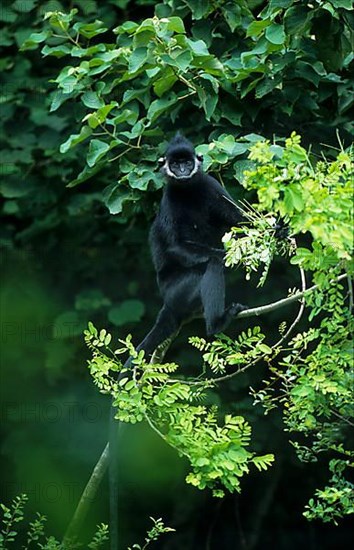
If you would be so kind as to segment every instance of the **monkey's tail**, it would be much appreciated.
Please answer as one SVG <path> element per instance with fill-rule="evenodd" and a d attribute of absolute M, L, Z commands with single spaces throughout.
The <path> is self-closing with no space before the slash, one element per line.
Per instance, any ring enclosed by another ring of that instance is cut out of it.
<path fill-rule="evenodd" d="M 114 418 L 115 410 L 112 404 L 110 412 L 109 433 L 109 503 L 110 529 L 109 527 L 110 535 L 110 550 L 118 550 L 118 475 L 119 471 L 118 462 L 119 431 L 120 424 Z"/>
<path fill-rule="evenodd" d="M 120 541 L 119 530 L 119 448 L 125 425 L 120 421 L 114 420 L 115 410 L 113 406 L 111 406 L 109 428 L 109 497 L 110 537 L 110 550 L 118 550 Z"/>

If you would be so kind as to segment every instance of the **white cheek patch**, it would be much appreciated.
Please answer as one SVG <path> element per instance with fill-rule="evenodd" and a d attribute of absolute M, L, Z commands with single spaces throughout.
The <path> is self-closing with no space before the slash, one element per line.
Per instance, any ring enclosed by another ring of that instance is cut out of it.
<path fill-rule="evenodd" d="M 194 167 L 188 176 L 178 176 L 173 172 L 171 171 L 169 167 L 168 160 L 166 159 L 162 167 L 162 169 L 166 175 L 172 178 L 177 179 L 185 179 L 183 180 L 189 179 L 195 175 L 199 169 L 202 163 L 203 162 L 196 157 L 194 161 Z"/>

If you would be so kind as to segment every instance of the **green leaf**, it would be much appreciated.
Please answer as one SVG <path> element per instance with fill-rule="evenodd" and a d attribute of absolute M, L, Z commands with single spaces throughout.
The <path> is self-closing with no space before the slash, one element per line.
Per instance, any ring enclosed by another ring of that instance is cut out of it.
<path fill-rule="evenodd" d="M 151 103 L 147 113 L 147 118 L 153 122 L 162 114 L 178 101 L 178 97 L 174 94 L 172 94 L 167 97 L 164 97 L 160 99 L 156 100 Z"/>
<path fill-rule="evenodd" d="M 258 344 L 258 346 L 257 346 L 260 351 L 265 354 L 271 354 L 273 350 L 268 346 L 266 344 L 260 343 L 262 344 Z"/>
<path fill-rule="evenodd" d="M 51 100 L 50 112 L 54 112 L 65 102 L 69 99 L 75 96 L 76 94 L 74 90 L 68 93 L 64 93 L 64 91 L 60 89 L 57 89 L 54 93 L 52 97 L 53 97 L 52 102 Z"/>
<path fill-rule="evenodd" d="M 37 0 L 26 0 L 24 3 L 23 0 L 15 0 L 12 4 L 12 8 L 20 13 L 27 13 L 33 10 L 37 4 Z"/>
<path fill-rule="evenodd" d="M 92 134 L 92 129 L 87 126 L 83 126 L 81 129 L 79 134 L 74 134 L 69 137 L 66 142 L 62 143 L 60 147 L 60 151 L 61 153 L 65 153 L 71 148 L 83 141 Z"/>
<path fill-rule="evenodd" d="M 93 168 L 89 168 L 86 164 L 84 168 L 81 172 L 80 172 L 76 178 L 70 181 L 67 185 L 68 188 L 74 187 L 86 181 L 92 177 L 101 170 L 102 166 L 96 164 Z"/>
<path fill-rule="evenodd" d="M 304 32 L 309 28 L 311 20 L 313 13 L 307 6 L 298 5 L 290 8 L 285 12 L 284 19 L 284 24 L 286 33 L 292 35 L 300 34 Z"/>
<path fill-rule="evenodd" d="M 5 198 L 11 199 L 24 197 L 29 194 L 33 192 L 33 186 L 28 184 L 28 182 L 21 178 L 22 179 L 9 178 L 9 174 L 11 167 L 7 167 L 5 163 L 1 166 L 3 171 L 2 176 L 0 183 L 0 194 Z M 5 178 L 5 174 L 7 177 Z"/>
<path fill-rule="evenodd" d="M 244 110 L 234 101 L 230 101 L 227 97 L 222 103 L 221 108 L 222 109 L 221 113 L 222 117 L 226 118 L 230 122 L 235 126 L 240 126 L 242 118 L 244 114 Z"/>
<path fill-rule="evenodd" d="M 260 141 L 265 141 L 265 138 L 261 135 L 253 133 L 251 133 L 246 135 L 242 138 L 252 143 L 256 143 Z"/>
<path fill-rule="evenodd" d="M 167 91 L 172 88 L 175 83 L 178 79 L 177 77 L 171 68 L 167 68 L 167 70 L 163 72 L 161 77 L 154 82 L 153 87 L 155 92 L 158 97 L 160 97 Z"/>
<path fill-rule="evenodd" d="M 268 41 L 272 43 L 272 44 L 279 45 L 284 43 L 286 38 L 283 25 L 273 23 L 272 25 L 266 28 L 265 35 Z"/>
<path fill-rule="evenodd" d="M 236 179 L 241 183 L 245 180 L 245 176 L 243 172 L 251 170 L 255 168 L 255 164 L 251 161 L 247 160 L 242 160 L 235 162 L 234 165 L 233 164 Z"/>
<path fill-rule="evenodd" d="M 252 461 L 259 471 L 264 470 L 265 470 L 270 466 L 271 466 L 274 461 L 274 455 L 272 454 L 268 454 L 266 455 L 253 457 Z"/>
<path fill-rule="evenodd" d="M 246 36 L 249 37 L 257 37 L 262 34 L 263 30 L 271 24 L 271 20 L 269 19 L 264 19 L 266 20 L 254 21 L 248 26 Z"/>
<path fill-rule="evenodd" d="M 185 72 L 190 65 L 193 58 L 191 53 L 189 50 L 185 50 L 174 59 L 176 66 L 181 70 Z"/>
<path fill-rule="evenodd" d="M 190 39 L 187 39 L 186 41 L 191 50 L 195 56 L 210 56 L 210 54 L 204 41 L 200 40 L 195 41 Z"/>
<path fill-rule="evenodd" d="M 39 44 L 45 41 L 52 33 L 48 30 L 44 30 L 46 31 L 42 31 L 39 33 L 33 33 L 25 40 L 20 49 L 21 51 L 28 50 L 32 50 L 37 48 Z"/>
<path fill-rule="evenodd" d="M 122 34 L 126 33 L 129 34 L 133 34 L 139 26 L 138 24 L 132 21 L 126 21 L 121 25 L 113 29 L 114 34 Z"/>
<path fill-rule="evenodd" d="M 330 3 L 336 8 L 341 8 L 349 10 L 353 10 L 353 4 L 352 0 L 330 0 Z"/>
<path fill-rule="evenodd" d="M 90 39 L 98 35 L 107 31 L 108 29 L 105 27 L 103 21 L 96 20 L 92 23 L 78 23 L 74 24 L 73 29 L 78 33 L 88 39 Z"/>
<path fill-rule="evenodd" d="M 119 124 L 124 123 L 131 125 L 135 124 L 138 118 L 138 113 L 129 109 L 123 109 L 125 110 L 121 110 L 118 116 L 114 117 L 112 121 L 114 125 L 118 126 Z"/>
<path fill-rule="evenodd" d="M 51 56 L 59 58 L 63 57 L 71 53 L 71 47 L 68 46 L 64 44 L 56 46 L 50 48 L 47 44 L 42 48 L 41 52 L 44 57 L 47 56 Z"/>
<path fill-rule="evenodd" d="M 130 190 L 128 190 L 120 184 L 113 184 L 107 187 L 103 192 L 103 199 L 105 204 L 109 210 L 111 214 L 119 214 L 123 212 L 124 203 L 137 200 L 137 196 Z"/>
<path fill-rule="evenodd" d="M 280 81 L 280 77 L 274 78 L 269 78 L 265 77 L 258 83 L 255 89 L 255 95 L 257 99 L 259 99 L 263 97 L 272 91 L 278 85 Z"/>
<path fill-rule="evenodd" d="M 101 97 L 99 97 L 97 93 L 92 91 L 87 91 L 82 95 L 81 99 L 84 105 L 88 107 L 93 109 L 97 109 L 103 106 L 104 102 Z"/>
<path fill-rule="evenodd" d="M 95 113 L 90 113 L 84 117 L 83 122 L 88 122 L 90 128 L 94 129 L 101 124 L 105 122 L 109 113 L 118 105 L 116 101 L 106 105 L 101 106 Z"/>
<path fill-rule="evenodd" d="M 211 9 L 211 1 L 209 0 L 185 0 L 185 2 L 188 6 L 189 7 L 191 12 L 192 18 L 198 20 L 203 18 L 208 14 Z"/>
<path fill-rule="evenodd" d="M 45 13 L 44 20 L 49 20 L 49 24 L 56 30 L 54 31 L 59 31 L 58 35 L 63 32 L 67 32 L 73 19 L 78 12 L 79 11 L 75 8 L 71 9 L 69 13 L 65 13 L 58 11 L 49 11 Z"/>
<path fill-rule="evenodd" d="M 171 30 L 179 34 L 185 34 L 185 29 L 183 21 L 180 17 L 174 17 L 176 16 L 172 17 L 169 17 L 167 26 L 168 30 Z"/>
<path fill-rule="evenodd" d="M 242 16 L 241 7 L 235 3 L 229 4 L 222 8 L 223 15 L 226 21 L 232 32 L 234 32 L 237 27 L 242 26 Z"/>
<path fill-rule="evenodd" d="M 140 166 L 134 170 L 131 170 L 128 176 L 128 180 L 130 187 L 134 189 L 138 189 L 144 191 L 148 189 L 150 182 L 153 182 L 155 187 L 158 187 L 158 180 L 157 182 L 158 177 L 156 173 L 153 169 L 145 168 L 144 166 L 140 167 Z"/>
<path fill-rule="evenodd" d="M 292 213 L 294 209 L 298 211 L 302 211 L 304 207 L 304 203 L 302 195 L 301 190 L 298 185 L 290 185 L 285 188 L 284 193 L 284 199 L 286 208 L 289 213 Z"/>
<path fill-rule="evenodd" d="M 137 47 L 133 52 L 130 58 L 129 63 L 129 71 L 130 73 L 134 73 L 142 67 L 145 63 L 147 59 L 148 55 L 148 51 L 146 47 Z"/>
<path fill-rule="evenodd" d="M 86 160 L 89 167 L 93 167 L 102 157 L 106 155 L 110 148 L 110 145 L 105 142 L 97 139 L 92 139 L 89 146 L 89 149 Z"/>
<path fill-rule="evenodd" d="M 76 311 L 68 311 L 61 314 L 55 319 L 53 329 L 53 334 L 54 338 L 58 339 L 67 338 L 71 338 L 82 334 L 86 326 L 86 322 L 81 319 Z"/>

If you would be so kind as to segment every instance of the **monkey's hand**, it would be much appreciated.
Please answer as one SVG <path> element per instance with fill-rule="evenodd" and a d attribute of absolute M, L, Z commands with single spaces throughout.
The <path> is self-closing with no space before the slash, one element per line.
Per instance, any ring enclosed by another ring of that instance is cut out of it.
<path fill-rule="evenodd" d="M 228 310 L 229 314 L 233 317 L 235 317 L 241 312 L 245 310 L 249 309 L 249 307 L 245 305 L 238 303 L 233 302 L 229 307 Z"/>
<path fill-rule="evenodd" d="M 210 256 L 207 252 L 203 250 L 203 252 L 193 250 L 189 250 L 185 243 L 182 245 L 175 245 L 168 248 L 167 252 L 168 256 L 176 262 L 187 268 L 209 262 Z"/>
<path fill-rule="evenodd" d="M 288 238 L 290 235 L 290 229 L 288 225 L 285 221 L 284 218 L 280 218 L 274 225 L 275 234 L 274 234 L 276 238 L 280 240 L 284 240 Z"/>
<path fill-rule="evenodd" d="M 216 248 L 206 245 L 192 241 L 186 241 L 187 244 L 193 247 L 197 250 L 209 255 L 209 257 L 218 259 L 223 260 L 225 254 L 225 250 L 220 248 Z"/>

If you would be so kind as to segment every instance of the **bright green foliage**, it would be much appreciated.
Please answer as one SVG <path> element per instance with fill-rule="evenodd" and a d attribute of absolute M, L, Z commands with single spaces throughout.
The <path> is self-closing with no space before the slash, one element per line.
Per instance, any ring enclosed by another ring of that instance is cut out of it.
<path fill-rule="evenodd" d="M 261 333 L 261 329 L 257 326 L 252 328 L 248 328 L 247 332 L 241 332 L 234 340 L 222 334 L 218 339 L 208 343 L 204 338 L 191 337 L 189 342 L 203 353 L 202 357 L 204 361 L 211 369 L 214 374 L 225 374 L 230 367 L 237 367 L 237 372 L 241 372 L 249 367 L 251 363 L 258 361 L 273 351 L 264 343 L 265 335 Z"/>
<path fill-rule="evenodd" d="M 1 522 L 0 545 L 0 550 L 6 550 L 9 548 L 19 548 L 19 532 L 18 534 L 19 523 L 23 522 L 27 523 L 27 519 L 24 514 L 24 507 L 28 499 L 27 494 L 23 494 L 14 498 L 10 507 L 2 503 L 0 505 L 3 513 Z M 35 548 L 39 550 L 73 550 L 85 547 L 77 541 L 71 541 L 66 543 L 58 541 L 55 537 L 46 535 L 45 530 L 46 517 L 38 513 L 36 519 L 32 521 L 28 521 L 27 531 L 25 537 L 25 544 L 20 547 L 26 550 Z M 101 524 L 97 528 L 92 540 L 86 547 L 92 550 L 100 550 L 109 539 L 107 525 Z M 20 531 L 23 532 L 23 527 Z"/>
<path fill-rule="evenodd" d="M 243 210 L 244 217 L 253 225 L 234 228 L 223 236 L 223 241 L 226 252 L 225 265 L 229 267 L 242 263 L 246 273 L 246 280 L 250 280 L 252 272 L 256 272 L 262 266 L 262 272 L 257 286 L 262 286 L 266 279 L 272 262 L 275 256 L 280 255 L 285 256 L 293 252 L 293 243 L 276 238 L 276 219 L 273 214 L 266 214 L 259 216 L 255 211 L 244 205 Z"/>
<path fill-rule="evenodd" d="M 306 436 L 306 445 L 295 440 L 294 445 L 301 460 L 317 460 L 318 453 L 335 452 L 343 455 L 343 460 L 331 464 L 341 464 L 338 474 L 331 477 L 332 485 L 317 493 L 320 502 L 315 506 L 312 499 L 306 518 L 321 517 L 327 522 L 340 515 L 352 512 L 352 505 L 348 499 L 349 482 L 345 481 L 343 472 L 349 465 L 345 446 L 346 432 L 351 424 L 353 396 L 353 319 L 351 311 L 353 307 L 353 291 L 350 277 L 353 273 L 353 160 L 350 152 L 341 151 L 334 162 L 320 161 L 313 165 L 305 149 L 300 146 L 300 137 L 293 134 L 285 143 L 284 147 L 274 146 L 264 140 L 251 148 L 250 159 L 256 163 L 255 170 L 246 172 L 243 184 L 246 188 L 256 189 L 259 201 L 258 210 L 270 211 L 288 221 L 290 235 L 310 234 L 311 246 L 296 249 L 291 262 L 310 274 L 319 287 L 305 298 L 309 308 L 308 321 L 319 318 L 315 326 L 295 335 L 278 363 L 270 362 L 271 378 L 265 381 L 265 389 L 255 392 L 256 402 L 261 402 L 267 411 L 280 405 L 284 408 L 284 423 L 289 432 Z M 270 255 L 274 253 L 274 240 L 266 218 L 250 213 L 255 226 L 244 229 L 245 237 L 237 240 L 238 231 L 231 232 L 226 240 L 228 266 L 242 262 L 249 272 L 268 262 L 261 245 L 261 237 L 265 235 L 269 242 Z M 348 280 L 341 283 L 335 280 L 343 271 L 348 273 Z M 333 510 L 324 505 L 333 499 Z M 275 391 L 278 384 L 281 393 Z"/>
<path fill-rule="evenodd" d="M 14 529 L 18 528 L 17 524 L 23 521 L 24 517 L 23 509 L 25 504 L 28 500 L 26 495 L 22 494 L 21 496 L 15 497 L 10 508 L 5 505 L 1 503 L 1 507 L 3 515 L 0 538 L 0 548 L 5 549 L 8 544 L 14 542 L 18 532 Z"/>
<path fill-rule="evenodd" d="M 343 477 L 343 473 L 348 466 L 353 467 L 354 464 L 347 460 L 336 460 L 334 459 L 330 461 L 329 468 L 332 473 L 330 481 L 331 485 L 327 486 L 322 490 L 316 490 L 316 499 L 311 499 L 306 507 L 304 515 L 307 519 L 314 519 L 319 517 L 325 522 L 333 522 L 337 525 L 337 520 L 341 518 L 345 515 L 354 513 L 354 496 L 353 485 Z"/>
<path fill-rule="evenodd" d="M 95 383 L 102 393 L 111 393 L 116 411 L 115 418 L 120 421 L 134 423 L 144 420 L 170 445 L 189 460 L 192 469 L 185 481 L 201 489 L 212 488 L 214 496 L 223 497 L 225 488 L 231 492 L 240 490 L 240 478 L 249 471 L 250 464 L 254 464 L 259 470 L 267 469 L 274 459 L 273 455 L 257 456 L 248 450 L 251 436 L 251 427 L 242 416 L 226 415 L 221 423 L 217 408 L 196 404 L 203 396 L 205 390 L 213 384 L 210 379 L 194 385 L 188 385 L 183 381 L 171 377 L 179 367 L 175 364 L 146 364 L 143 352 L 136 352 L 129 339 L 121 343 L 125 346 L 113 351 L 109 346 L 111 339 L 104 329 L 98 332 L 91 322 L 85 334 L 85 340 L 93 355 L 89 367 Z M 122 365 L 115 357 L 128 351 L 133 359 L 133 374 L 126 370 L 122 370 Z M 245 346 L 251 347 L 253 338 L 253 334 L 249 336 L 243 335 L 240 339 Z M 121 378 L 118 384 L 112 376 L 112 372 L 121 372 Z"/>
<path fill-rule="evenodd" d="M 108 525 L 102 523 L 98 527 L 97 531 L 94 535 L 92 541 L 88 544 L 88 548 L 91 550 L 98 550 L 103 547 L 105 546 L 105 544 L 109 539 L 109 534 Z"/>
<path fill-rule="evenodd" d="M 273 147 L 267 142 L 260 143 L 251 148 L 250 159 L 258 163 L 257 170 L 247 172 L 243 184 L 247 189 L 257 189 L 261 209 L 268 210 L 290 220 L 291 231 L 295 234 L 310 232 L 317 246 L 322 247 L 313 252 L 318 258 L 301 256 L 301 250 L 297 252 L 295 263 L 302 265 L 306 269 L 321 269 L 320 256 L 327 262 L 327 268 L 343 260 L 350 260 L 352 251 L 353 193 L 354 189 L 353 176 L 354 176 L 353 157 L 350 151 L 341 151 L 334 162 L 319 161 L 313 166 L 309 155 L 300 144 L 300 136 L 293 134 L 285 142 L 285 148 Z"/>
<path fill-rule="evenodd" d="M 258 164 L 251 170 L 246 170 L 241 184 L 247 189 L 256 189 L 259 201 L 257 211 L 274 213 L 263 217 L 259 216 L 255 210 L 246 209 L 245 214 L 252 223 L 252 227 L 245 227 L 225 235 L 224 240 L 227 252 L 226 265 L 230 266 L 237 265 L 240 261 L 245 266 L 248 279 L 252 271 L 256 271 L 261 264 L 265 265 L 261 283 L 263 283 L 275 253 L 286 253 L 286 249 L 274 239 L 276 218 L 283 218 L 289 223 L 290 233 L 294 235 L 310 232 L 312 239 L 312 251 L 305 248 L 298 248 L 291 262 L 308 270 L 316 271 L 315 280 L 318 284 L 323 277 L 321 273 L 331 268 L 342 267 L 352 269 L 351 257 L 353 242 L 353 215 L 354 169 L 351 151 L 341 151 L 334 162 L 320 161 L 313 166 L 309 154 L 300 144 L 300 137 L 294 133 L 290 138 L 286 139 L 284 147 L 272 145 L 267 141 L 259 142 L 250 148 L 249 160 Z M 233 234 L 238 237 L 243 231 L 247 237 L 232 239 Z"/>
<path fill-rule="evenodd" d="M 151 517 L 153 523 L 153 527 L 147 532 L 144 545 L 142 546 L 138 544 L 134 544 L 133 546 L 128 548 L 128 550 L 145 550 L 150 544 L 152 542 L 156 541 L 163 534 L 170 532 L 174 532 L 176 530 L 169 527 L 165 526 L 161 518 L 156 520 Z"/>

